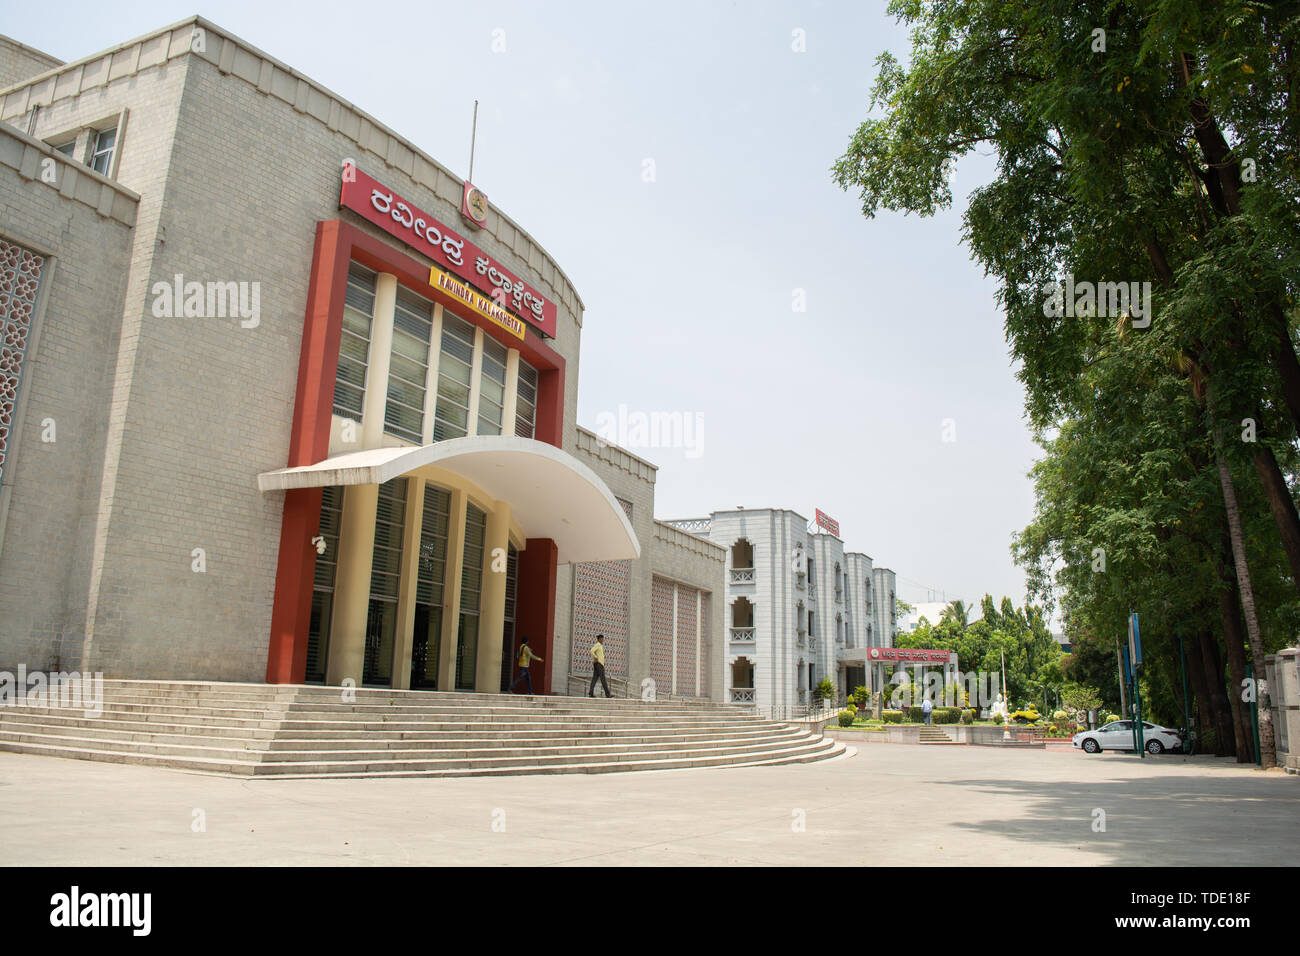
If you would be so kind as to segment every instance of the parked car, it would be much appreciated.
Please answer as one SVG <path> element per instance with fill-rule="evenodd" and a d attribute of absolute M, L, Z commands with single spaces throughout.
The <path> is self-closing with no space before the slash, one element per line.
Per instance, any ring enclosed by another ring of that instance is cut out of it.
<path fill-rule="evenodd" d="M 1133 720 L 1119 720 L 1107 724 L 1097 729 L 1078 733 L 1072 739 L 1072 746 L 1094 754 L 1104 750 L 1134 750 Z M 1183 749 L 1180 731 L 1143 721 L 1144 748 L 1148 753 L 1157 754 L 1170 750 L 1177 751 Z"/>

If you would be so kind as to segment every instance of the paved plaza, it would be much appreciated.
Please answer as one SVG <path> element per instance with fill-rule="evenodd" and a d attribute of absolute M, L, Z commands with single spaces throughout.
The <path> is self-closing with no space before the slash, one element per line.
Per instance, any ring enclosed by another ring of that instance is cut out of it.
<path fill-rule="evenodd" d="M 929 865 L 1295 865 L 1300 781 L 1280 771 L 1265 773 L 1211 757 L 1157 757 L 954 746 L 869 745 L 837 761 L 781 767 L 618 774 L 443 779 L 264 780 L 226 778 L 135 766 L 0 753 L 0 834 L 6 863 L 17 865 L 713 865 L 854 864 Z M 1093 832 L 1097 809 L 1105 812 L 1105 832 Z"/>

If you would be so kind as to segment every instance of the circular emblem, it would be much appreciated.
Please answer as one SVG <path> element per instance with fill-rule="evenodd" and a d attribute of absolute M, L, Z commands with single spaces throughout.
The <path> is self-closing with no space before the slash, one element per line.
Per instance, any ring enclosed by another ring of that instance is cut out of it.
<path fill-rule="evenodd" d="M 874 659 L 878 659 L 880 656 L 880 652 L 878 648 L 871 648 L 871 657 Z"/>
<path fill-rule="evenodd" d="M 476 187 L 472 187 L 468 192 L 466 198 L 466 206 L 472 219 L 481 225 L 486 222 L 488 211 L 488 204 L 486 196 Z"/>

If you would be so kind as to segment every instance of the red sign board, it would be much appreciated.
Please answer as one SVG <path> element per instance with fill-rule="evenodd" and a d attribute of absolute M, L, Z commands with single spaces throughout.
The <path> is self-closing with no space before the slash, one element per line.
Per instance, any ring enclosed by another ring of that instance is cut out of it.
<path fill-rule="evenodd" d="M 822 512 L 818 509 L 815 509 L 815 523 L 819 527 L 838 537 L 840 533 L 838 522 Z"/>
<path fill-rule="evenodd" d="M 949 661 L 952 652 L 938 649 L 870 648 L 867 655 L 871 661 L 892 662 L 945 663 Z"/>
<path fill-rule="evenodd" d="M 510 311 L 523 319 L 544 335 L 555 338 L 557 328 L 557 306 L 505 268 L 502 264 L 448 227 L 355 167 L 349 167 L 342 183 L 340 204 L 433 260 L 438 267 L 456 275 L 484 293 L 499 307 Z"/>

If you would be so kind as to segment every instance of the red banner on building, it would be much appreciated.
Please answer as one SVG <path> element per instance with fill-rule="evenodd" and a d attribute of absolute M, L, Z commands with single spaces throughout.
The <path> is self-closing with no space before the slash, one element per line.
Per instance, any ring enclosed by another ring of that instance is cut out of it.
<path fill-rule="evenodd" d="M 840 531 L 838 522 L 822 512 L 818 509 L 815 509 L 815 523 L 819 527 L 838 537 L 840 535 Z"/>
<path fill-rule="evenodd" d="M 557 329 L 557 307 L 555 302 L 548 300 L 509 271 L 498 261 L 448 227 L 355 167 L 347 167 L 341 189 L 340 206 L 349 209 L 434 261 L 437 266 L 458 276 L 490 298 L 495 305 L 520 317 L 546 336 L 555 338 Z"/>
<path fill-rule="evenodd" d="M 947 663 L 953 652 L 936 649 L 870 648 L 868 654 L 870 661 L 892 662 L 941 663 Z"/>

